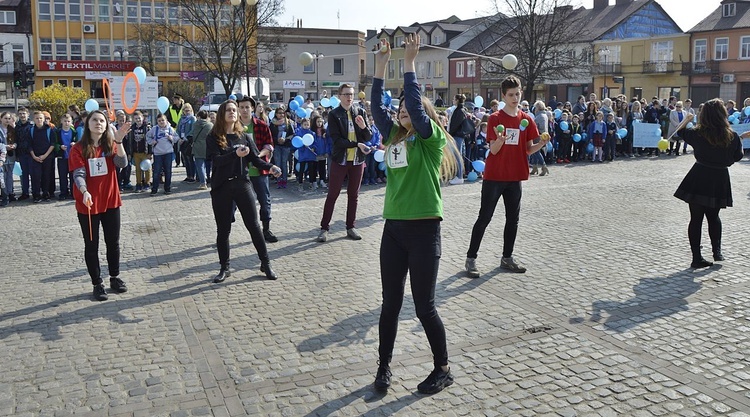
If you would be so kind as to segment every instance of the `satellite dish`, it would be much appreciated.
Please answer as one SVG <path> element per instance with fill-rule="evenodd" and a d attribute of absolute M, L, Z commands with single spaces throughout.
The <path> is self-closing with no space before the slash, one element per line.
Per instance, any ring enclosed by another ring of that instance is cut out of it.
<path fill-rule="evenodd" d="M 122 9 L 120 3 L 115 3 L 114 6 L 115 11 L 117 14 L 121 14 Z"/>

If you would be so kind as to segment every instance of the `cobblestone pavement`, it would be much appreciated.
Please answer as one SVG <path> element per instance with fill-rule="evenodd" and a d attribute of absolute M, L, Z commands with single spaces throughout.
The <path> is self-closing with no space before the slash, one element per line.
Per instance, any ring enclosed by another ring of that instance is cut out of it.
<path fill-rule="evenodd" d="M 223 284 L 210 283 L 218 267 L 209 194 L 180 183 L 172 195 L 126 194 L 122 211 L 122 275 L 131 290 L 101 303 L 90 300 L 91 285 L 82 260 L 83 244 L 71 201 L 40 204 L 13 203 L 0 211 L 3 241 L 2 278 L 4 296 L 0 300 L 0 416 L 183 416 L 512 415 L 613 416 L 690 415 L 750 416 L 750 258 L 750 163 L 746 159 L 731 168 L 736 206 L 722 212 L 726 261 L 709 269 L 692 271 L 686 232 L 689 209 L 671 195 L 694 160 L 693 155 L 550 167 L 551 175 L 525 182 L 516 258 L 530 269 L 523 275 L 507 274 L 498 269 L 504 218 L 501 204 L 477 258 L 482 278 L 468 279 L 462 271 L 471 228 L 478 212 L 480 183 L 444 187 L 443 255 L 436 297 L 446 327 L 455 384 L 435 396 L 419 396 L 415 387 L 431 370 L 432 357 L 409 296 L 404 304 L 393 363 L 394 387 L 383 397 L 370 389 L 376 369 L 380 291 L 378 259 L 384 186 L 365 186 L 361 195 L 358 226 L 365 239 L 355 242 L 344 237 L 345 196 L 339 199 L 328 244 L 314 243 L 325 195 L 320 191 L 273 190 L 273 228 L 281 242 L 269 246 L 279 281 L 264 280 L 247 232 L 236 223 L 232 240 L 233 275 Z M 704 254 L 711 254 L 704 225 Z"/>

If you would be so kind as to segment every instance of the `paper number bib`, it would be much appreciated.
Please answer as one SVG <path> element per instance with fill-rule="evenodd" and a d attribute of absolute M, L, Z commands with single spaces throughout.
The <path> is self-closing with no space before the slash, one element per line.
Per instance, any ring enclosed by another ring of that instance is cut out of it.
<path fill-rule="evenodd" d="M 108 174 L 108 169 L 105 157 L 101 157 L 97 158 L 92 158 L 88 159 L 89 167 L 89 176 L 94 177 L 103 176 Z"/>
<path fill-rule="evenodd" d="M 388 146 L 387 150 L 386 159 L 388 167 L 393 169 L 407 167 L 408 165 L 407 150 L 406 143 L 407 142 L 403 141 L 395 145 Z"/>
<path fill-rule="evenodd" d="M 519 144 L 520 136 L 520 130 L 515 128 L 506 128 L 506 129 L 505 133 L 507 137 L 506 140 L 504 144 L 507 145 L 517 145 Z"/>

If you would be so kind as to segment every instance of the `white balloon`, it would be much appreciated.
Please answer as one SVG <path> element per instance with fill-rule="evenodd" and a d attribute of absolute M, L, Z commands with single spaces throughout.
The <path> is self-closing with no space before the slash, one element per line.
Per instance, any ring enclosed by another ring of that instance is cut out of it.
<path fill-rule="evenodd" d="M 312 134 L 308 133 L 304 135 L 303 134 L 302 140 L 304 145 L 307 146 L 311 146 L 314 142 L 314 138 Z"/>
<path fill-rule="evenodd" d="M 502 64 L 504 68 L 508 70 L 512 70 L 516 68 L 518 61 L 515 55 L 511 54 L 506 54 L 502 59 Z"/>
<path fill-rule="evenodd" d="M 302 52 L 299 56 L 299 61 L 300 65 L 305 66 L 306 66 L 310 65 L 313 61 L 313 55 L 308 52 Z"/>
<path fill-rule="evenodd" d="M 374 160 L 377 162 L 383 162 L 385 153 L 383 150 L 376 150 L 374 154 Z"/>

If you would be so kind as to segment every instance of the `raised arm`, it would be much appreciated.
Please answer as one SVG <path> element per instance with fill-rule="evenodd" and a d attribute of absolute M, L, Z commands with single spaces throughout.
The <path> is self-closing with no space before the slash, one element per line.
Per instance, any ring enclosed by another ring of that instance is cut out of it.
<path fill-rule="evenodd" d="M 375 55 L 375 69 L 371 93 L 371 111 L 376 126 L 381 133 L 386 137 L 389 135 L 393 126 L 393 122 L 389 115 L 387 110 L 383 108 L 382 96 L 387 64 L 391 54 L 391 50 L 387 40 L 383 39 L 380 43 L 380 49 Z"/>
<path fill-rule="evenodd" d="M 405 105 L 411 119 L 412 125 L 419 136 L 426 139 L 431 137 L 433 133 L 430 119 L 427 115 L 422 104 L 420 91 L 415 72 L 415 60 L 419 51 L 420 43 L 420 36 L 411 34 L 406 37 L 405 42 L 405 63 L 404 86 L 404 95 Z"/>

